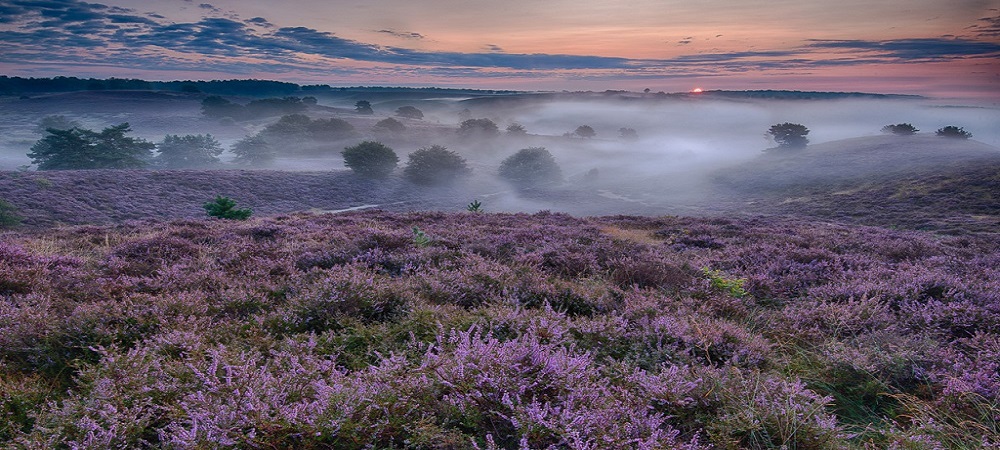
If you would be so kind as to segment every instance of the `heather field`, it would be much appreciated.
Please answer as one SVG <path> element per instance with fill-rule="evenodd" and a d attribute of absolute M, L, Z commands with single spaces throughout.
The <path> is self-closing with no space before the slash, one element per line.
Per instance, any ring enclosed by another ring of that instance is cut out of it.
<path fill-rule="evenodd" d="M 785 218 L 576 217 L 547 211 L 535 214 L 359 211 L 342 214 L 295 213 L 255 217 L 246 222 L 196 219 L 153 220 L 7 232 L 0 245 L 0 441 L 10 448 L 680 448 L 897 449 L 994 448 L 1000 444 L 1000 240 L 987 231 L 950 235 Z"/>
<path fill-rule="evenodd" d="M 999 109 L 865 94 L 754 92 L 660 94 L 619 92 L 536 93 L 392 88 L 296 90 L 307 97 L 211 96 L 195 92 L 56 92 L 0 98 L 0 302 L 0 448 L 329 449 L 1000 449 L 1000 158 Z M 157 148 L 133 165 L 51 165 L 32 150 L 59 147 L 58 135 L 90 139 L 127 121 L 133 134 Z M 786 146 L 767 128 L 806 128 L 811 126 L 809 145 Z M 364 167 L 349 155 L 363 147 L 397 163 Z M 976 139 L 940 137 L 934 130 L 953 122 L 968 127 Z M 240 221 L 208 218 L 205 202 L 231 206 Z M 176 153 L 180 142 L 209 142 L 198 158 Z M 879 133 L 884 125 L 900 122 L 916 134 Z M 44 121 L 66 122 L 67 129 L 40 127 Z"/>

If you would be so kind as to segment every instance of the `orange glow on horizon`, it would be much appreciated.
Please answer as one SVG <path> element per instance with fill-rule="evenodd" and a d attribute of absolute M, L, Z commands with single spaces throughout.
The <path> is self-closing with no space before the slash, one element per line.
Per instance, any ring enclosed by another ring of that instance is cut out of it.
<path fill-rule="evenodd" d="M 701 93 L 704 91 L 700 88 L 696 88 L 691 91 L 691 92 L 697 94 Z"/>

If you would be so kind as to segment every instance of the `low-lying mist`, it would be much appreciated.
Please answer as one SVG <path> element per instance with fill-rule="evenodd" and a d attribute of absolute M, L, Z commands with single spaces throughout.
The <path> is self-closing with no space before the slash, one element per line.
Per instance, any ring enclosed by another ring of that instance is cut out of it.
<path fill-rule="evenodd" d="M 500 162 L 521 148 L 546 147 L 560 165 L 565 181 L 548 188 L 586 190 L 610 201 L 640 207 L 673 203 L 704 203 L 710 194 L 712 177 L 723 171 L 753 171 L 771 163 L 763 151 L 776 145 L 765 133 L 771 125 L 787 122 L 808 126 L 810 146 L 846 139 L 881 135 L 882 126 L 907 122 L 920 130 L 919 135 L 932 135 L 939 128 L 952 124 L 972 133 L 974 141 L 1000 147 L 1000 109 L 993 107 L 946 105 L 934 100 L 907 98 L 819 100 L 783 100 L 717 96 L 707 92 L 701 95 L 655 96 L 629 95 L 513 95 L 489 98 L 391 98 L 372 103 L 375 113 L 367 116 L 353 111 L 354 98 L 322 98 L 304 114 L 316 119 L 337 118 L 348 121 L 356 130 L 337 139 L 315 141 L 302 149 L 293 141 L 270 142 L 277 156 L 268 165 L 240 166 L 233 163 L 232 145 L 278 121 L 278 117 L 248 121 L 220 120 L 202 117 L 198 99 L 172 100 L 161 109 L 155 101 L 129 105 L 127 97 L 108 99 L 121 105 L 117 114 L 109 104 L 97 108 L 84 102 L 62 103 L 57 95 L 47 104 L 36 99 L 19 114 L 17 100 L 0 104 L 0 113 L 5 119 L 0 131 L 7 139 L 0 141 L 0 169 L 11 170 L 31 162 L 25 155 L 39 135 L 36 123 L 47 115 L 60 114 L 94 128 L 129 121 L 136 136 L 158 143 L 165 135 L 211 133 L 226 150 L 220 157 L 222 162 L 205 169 L 248 168 L 321 171 L 345 169 L 340 151 L 363 140 L 379 140 L 395 150 L 403 167 L 410 152 L 425 146 L 442 145 L 464 157 L 475 172 L 470 182 L 460 184 L 470 197 L 490 198 L 494 209 L 511 210 L 561 209 L 562 196 L 549 199 L 510 187 L 495 177 Z M 401 105 L 413 105 L 426 113 L 422 120 L 395 117 L 407 127 L 398 132 L 373 131 L 374 124 L 388 117 Z M 456 132 L 462 119 L 486 117 L 497 124 L 500 134 L 489 137 L 460 136 Z M 506 127 L 519 123 L 527 134 L 507 133 Z M 587 138 L 575 132 L 584 125 L 595 133 Z M 900 139 L 897 146 L 911 145 Z"/>

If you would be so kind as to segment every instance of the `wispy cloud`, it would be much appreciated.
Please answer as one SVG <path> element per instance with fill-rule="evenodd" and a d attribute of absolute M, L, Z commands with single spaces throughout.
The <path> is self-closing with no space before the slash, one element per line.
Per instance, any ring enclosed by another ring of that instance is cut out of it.
<path fill-rule="evenodd" d="M 313 73 L 362 73 L 366 70 L 351 61 L 378 64 L 380 72 L 414 76 L 421 74 L 439 77 L 509 77 L 532 78 L 552 75 L 567 78 L 610 76 L 642 79 L 669 76 L 707 76 L 764 71 L 806 70 L 825 67 L 1000 57 L 1000 45 L 993 40 L 947 37 L 886 40 L 807 40 L 802 45 L 772 50 L 695 53 L 666 58 L 640 59 L 609 56 L 536 53 L 507 53 L 499 45 L 483 43 L 479 52 L 432 51 L 368 43 L 342 37 L 335 33 L 302 26 L 278 27 L 262 16 L 245 19 L 230 15 L 221 18 L 217 7 L 208 3 L 187 2 L 203 10 L 206 17 L 194 22 L 172 22 L 158 14 L 74 0 L 10 0 L 0 5 L 0 39 L 5 45 L 0 61 L 27 64 L 33 62 L 119 65 L 124 68 L 166 67 L 170 70 L 200 70 L 236 73 L 301 71 Z M 983 18 L 973 28 L 979 36 L 997 35 L 1000 18 Z M 385 29 L 371 30 L 410 41 L 427 39 L 422 33 Z M 677 40 L 676 45 L 694 49 L 694 35 Z"/>
<path fill-rule="evenodd" d="M 969 57 L 985 57 L 1000 56 L 1000 43 L 953 38 L 924 38 L 920 39 L 906 39 L 877 41 L 855 40 L 814 40 L 809 46 L 813 48 L 840 49 L 853 51 L 870 52 L 886 57 L 903 60 L 951 59 Z"/>
<path fill-rule="evenodd" d="M 377 31 L 379 33 L 387 34 L 391 35 L 395 37 L 407 39 L 423 39 L 426 37 L 420 33 L 412 32 L 403 32 L 392 30 L 386 29 L 382 29 Z"/>

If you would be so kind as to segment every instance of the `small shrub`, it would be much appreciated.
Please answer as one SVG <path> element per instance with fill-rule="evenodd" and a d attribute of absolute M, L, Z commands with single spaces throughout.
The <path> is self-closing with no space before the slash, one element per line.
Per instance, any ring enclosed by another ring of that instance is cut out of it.
<path fill-rule="evenodd" d="M 252 209 L 235 209 L 236 202 L 228 197 L 218 196 L 212 201 L 206 202 L 203 206 L 209 216 L 225 219 L 236 220 L 247 220 L 252 214 Z"/>
<path fill-rule="evenodd" d="M 740 298 L 744 297 L 748 295 L 747 291 L 744 289 L 745 279 L 732 279 L 726 278 L 722 272 L 717 270 L 711 270 L 703 267 L 702 272 L 709 280 L 712 288 L 723 292 L 733 297 Z"/>
<path fill-rule="evenodd" d="M 467 211 L 475 213 L 479 213 L 483 212 L 482 205 L 483 204 L 479 201 L 477 200 L 473 200 L 467 207 Z"/>
<path fill-rule="evenodd" d="M 899 123 L 901 124 L 886 125 L 880 130 L 884 133 L 889 133 L 897 135 L 912 135 L 919 131 L 918 129 L 911 124 L 907 123 Z"/>
<path fill-rule="evenodd" d="M 468 175 L 471 173 L 464 159 L 454 152 L 448 150 L 444 147 L 439 145 L 422 148 L 410 154 L 404 174 L 407 178 L 415 183 L 426 185 L 443 184 Z"/>
<path fill-rule="evenodd" d="M 20 224 L 22 218 L 16 214 L 16 207 L 4 200 L 0 198 L 0 228 L 12 227 Z"/>
<path fill-rule="evenodd" d="M 937 130 L 935 135 L 943 137 L 962 139 L 968 139 L 972 137 L 972 133 L 969 132 L 960 127 L 952 126 L 947 126 Z"/>
<path fill-rule="evenodd" d="M 418 227 L 412 227 L 413 238 L 412 238 L 415 245 L 419 248 L 427 247 L 431 243 L 431 239 Z"/>
<path fill-rule="evenodd" d="M 356 173 L 363 176 L 373 178 L 387 178 L 397 166 L 399 159 L 393 149 L 379 142 L 373 141 L 365 141 L 353 146 L 346 147 L 342 153 L 344 160 L 346 166 Z"/>

